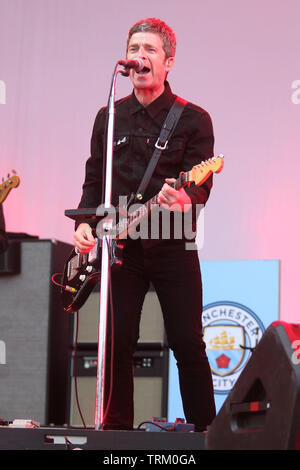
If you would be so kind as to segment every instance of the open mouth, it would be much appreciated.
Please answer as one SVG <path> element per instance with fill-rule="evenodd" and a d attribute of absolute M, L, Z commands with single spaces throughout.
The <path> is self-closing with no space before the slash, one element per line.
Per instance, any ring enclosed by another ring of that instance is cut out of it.
<path fill-rule="evenodd" d="M 145 75 L 149 73 L 150 72 L 150 68 L 149 68 L 145 66 L 140 72 L 136 72 L 140 75 Z"/>

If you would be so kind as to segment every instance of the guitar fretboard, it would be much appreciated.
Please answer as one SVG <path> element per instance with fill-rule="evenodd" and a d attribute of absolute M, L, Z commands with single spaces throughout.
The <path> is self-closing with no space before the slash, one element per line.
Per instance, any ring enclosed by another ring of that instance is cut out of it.
<path fill-rule="evenodd" d="M 125 237 L 131 229 L 141 222 L 144 218 L 148 216 L 153 210 L 159 206 L 158 199 L 158 193 L 144 204 L 140 206 L 126 217 L 122 218 L 120 222 L 116 225 L 114 229 L 118 239 L 121 239 Z M 178 190 L 189 182 L 189 176 L 190 172 L 182 172 L 177 180 L 172 184 L 170 186 L 177 190 Z"/>

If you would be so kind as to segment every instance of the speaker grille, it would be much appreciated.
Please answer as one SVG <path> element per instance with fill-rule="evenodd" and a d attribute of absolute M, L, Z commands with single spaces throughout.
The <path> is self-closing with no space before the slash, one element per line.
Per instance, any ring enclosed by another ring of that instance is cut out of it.
<path fill-rule="evenodd" d="M 152 417 L 161 416 L 162 412 L 163 382 L 163 377 L 134 377 L 134 426 L 136 427 L 141 423 L 145 421 L 151 421 Z M 93 427 L 95 423 L 95 410 L 96 388 L 96 377 L 77 377 L 77 390 L 79 401 L 80 409 L 86 426 Z M 75 393 L 75 382 L 72 378 L 72 389 L 71 406 L 70 425 L 75 426 L 82 427 L 83 423 L 77 405 Z"/>
<path fill-rule="evenodd" d="M 152 342 L 164 344 L 166 342 L 163 319 L 160 304 L 155 291 L 153 290 L 149 290 L 145 297 L 144 305 L 143 306 L 140 325 L 140 334 L 139 343 Z M 92 292 L 79 312 L 78 325 L 78 343 L 96 343 L 98 340 L 98 331 L 100 294 L 98 288 Z"/>

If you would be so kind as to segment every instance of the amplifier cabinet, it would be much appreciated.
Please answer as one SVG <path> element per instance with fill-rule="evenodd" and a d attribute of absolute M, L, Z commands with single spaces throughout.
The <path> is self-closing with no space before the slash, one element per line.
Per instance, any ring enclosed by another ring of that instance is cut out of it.
<path fill-rule="evenodd" d="M 162 313 L 159 301 L 155 291 L 151 286 L 148 292 L 147 292 L 143 306 L 140 325 L 140 334 L 139 343 L 160 343 L 163 347 L 167 346 L 166 338 Z M 83 343 L 96 343 L 98 340 L 98 328 L 99 320 L 100 298 L 99 285 L 89 296 L 85 303 L 79 311 L 78 322 L 78 344 Z M 75 330 L 74 332 L 74 343 L 75 341 Z"/>
<path fill-rule="evenodd" d="M 19 245 L 20 252 L 19 269 L 14 273 L 3 272 L 0 276 L 0 343 L 1 347 L 0 370 L 1 391 L 0 396 L 0 417 L 6 420 L 21 419 L 34 419 L 43 425 L 52 423 L 59 425 L 66 423 L 66 405 L 69 392 L 69 377 L 70 373 L 69 354 L 72 345 L 73 317 L 62 309 L 59 288 L 51 283 L 51 275 L 57 272 L 61 273 L 65 261 L 71 250 L 71 245 L 54 240 L 29 240 L 20 241 Z"/>
<path fill-rule="evenodd" d="M 154 289 L 151 285 L 146 295 L 142 311 L 140 326 L 140 335 L 134 359 L 134 425 L 138 426 L 143 421 L 150 420 L 154 417 L 167 417 L 167 409 L 169 354 L 160 304 Z M 93 426 L 94 422 L 96 391 L 99 311 L 100 307 L 100 297 L 99 286 L 97 286 L 87 300 L 78 313 L 78 332 L 74 327 L 74 348 L 71 363 L 74 359 L 76 339 L 77 343 L 76 379 L 79 405 L 86 425 Z M 75 375 L 72 365 L 71 392 L 69 409 L 70 411 L 69 424 L 73 426 L 83 426 L 76 401 L 75 386 Z"/>
<path fill-rule="evenodd" d="M 168 349 L 153 349 L 152 345 L 148 344 L 139 344 L 136 352 L 134 356 L 134 426 L 136 427 L 144 421 L 151 421 L 152 417 L 167 417 L 168 375 L 169 352 Z M 96 391 L 97 367 L 97 345 L 95 344 L 94 349 L 78 350 L 76 358 L 76 371 L 72 366 L 72 382 L 70 402 L 70 416 L 69 421 L 71 426 L 83 426 L 78 408 L 78 403 L 86 426 L 94 426 Z M 77 384 L 78 402 L 77 403 L 75 389 L 75 379 Z M 73 353 L 72 363 L 74 364 L 75 353 Z"/>

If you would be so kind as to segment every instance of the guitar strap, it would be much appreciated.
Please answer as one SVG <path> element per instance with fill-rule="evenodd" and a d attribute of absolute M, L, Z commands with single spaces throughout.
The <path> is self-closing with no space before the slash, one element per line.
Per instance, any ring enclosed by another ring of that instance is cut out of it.
<path fill-rule="evenodd" d="M 181 98 L 177 96 L 171 108 L 170 109 L 162 128 L 159 136 L 155 144 L 155 149 L 139 187 L 135 195 L 132 193 L 128 206 L 131 202 L 135 202 L 137 201 L 141 202 L 144 196 L 147 187 L 161 155 L 164 150 L 165 150 L 178 122 L 180 117 L 187 102 Z"/>

